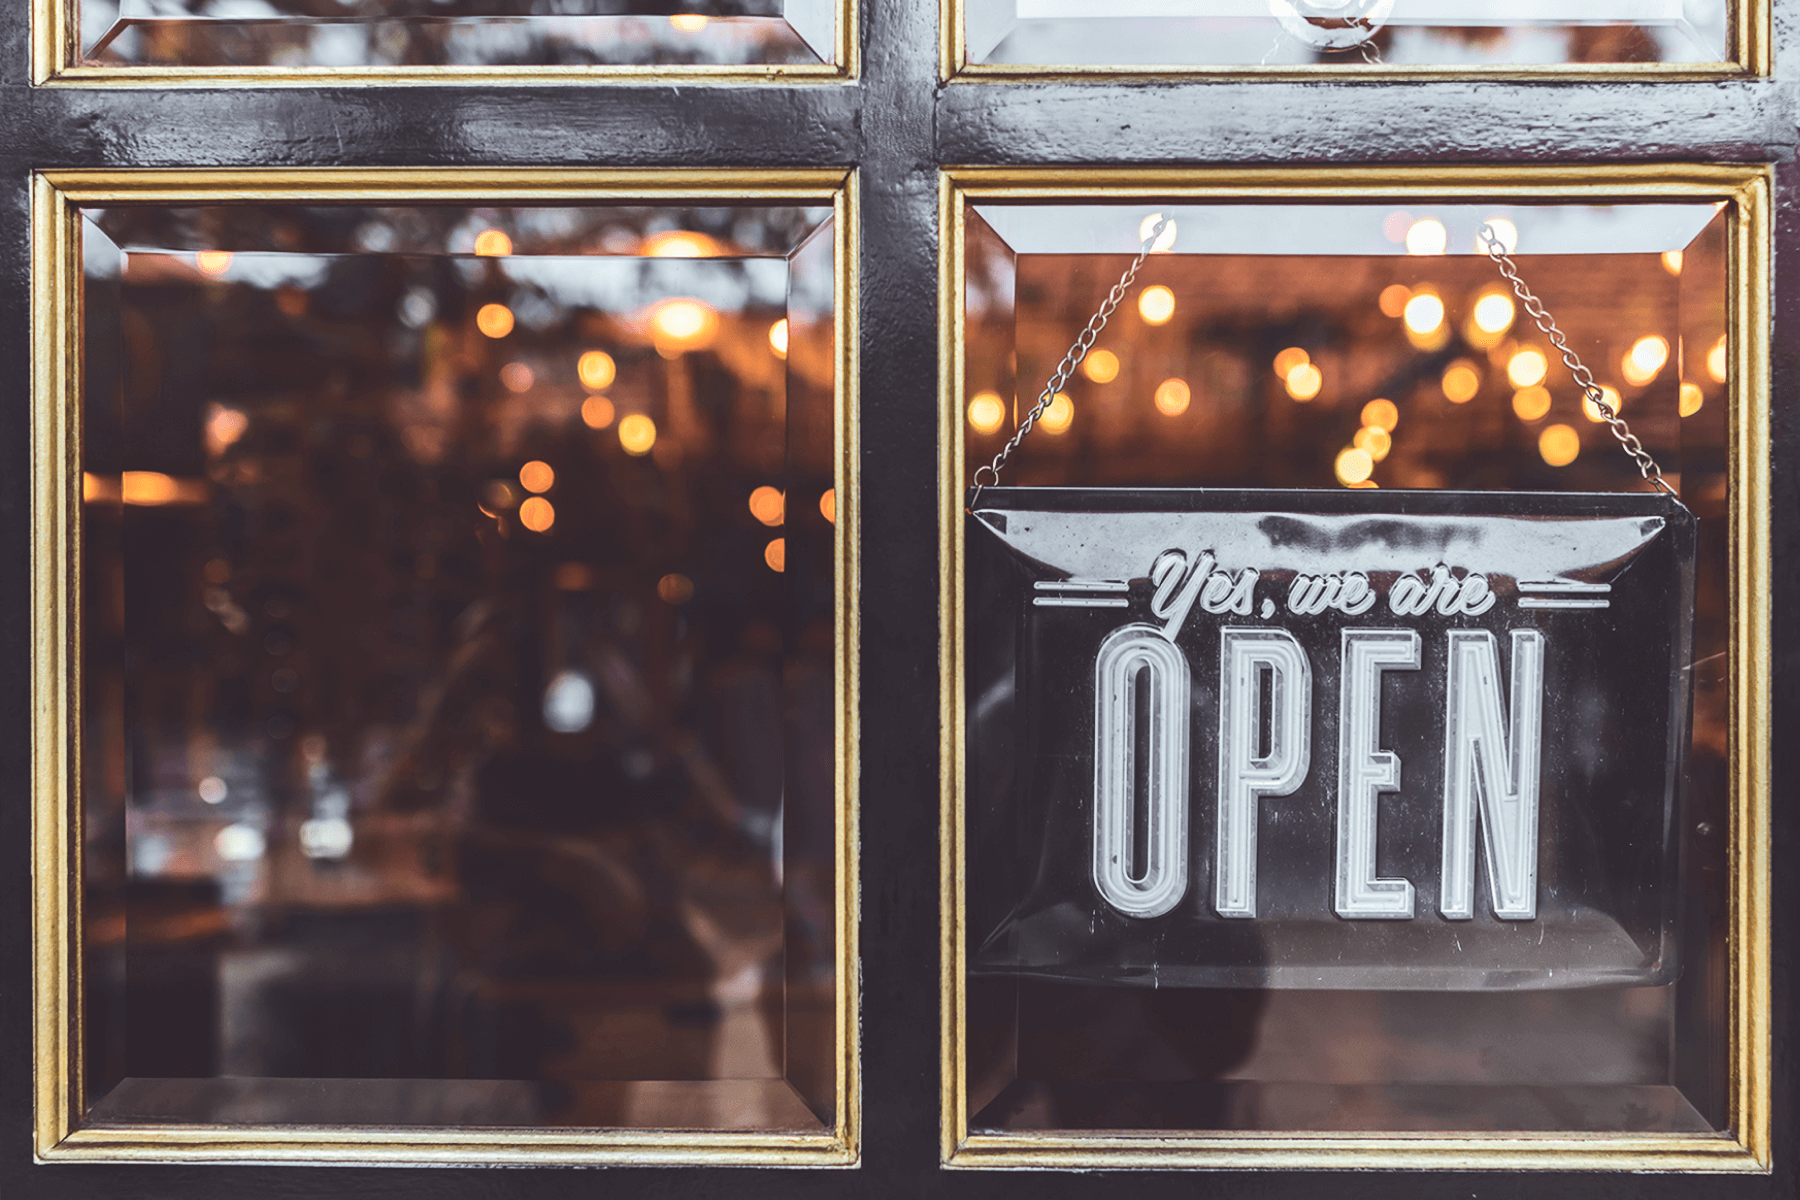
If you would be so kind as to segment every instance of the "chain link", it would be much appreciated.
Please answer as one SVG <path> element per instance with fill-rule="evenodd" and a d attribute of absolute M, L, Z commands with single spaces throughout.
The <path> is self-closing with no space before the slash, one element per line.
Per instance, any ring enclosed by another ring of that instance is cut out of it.
<path fill-rule="evenodd" d="M 1586 400 L 1607 424 L 1612 435 L 1639 469 L 1641 476 L 1656 488 L 1678 499 L 1676 491 L 1664 478 L 1659 466 L 1614 407 L 1607 402 L 1592 373 L 1568 344 L 1566 337 L 1541 301 L 1524 283 L 1512 258 L 1494 227 L 1485 222 L 1478 231 L 1485 251 L 1508 282 L 1537 327 L 1555 348 Z"/>
<path fill-rule="evenodd" d="M 1152 252 L 1156 242 L 1171 222 L 1170 217 L 1158 213 L 1156 221 L 1137 254 L 1068 351 L 1015 433 L 990 463 L 978 468 L 974 475 L 968 505 L 971 510 L 984 487 L 998 483 L 1000 471 L 1067 383 L 1069 378 L 1085 358 Z M 989 474 L 987 484 L 982 481 L 983 471 Z"/>
<path fill-rule="evenodd" d="M 1606 396 L 1542 302 L 1524 283 L 1515 263 L 1493 225 L 1484 222 L 1478 233 L 1487 254 L 1512 288 L 1532 320 L 1557 351 L 1585 398 L 1602 417 L 1611 433 L 1648 482 L 1677 500 L 1678 493 L 1664 478 L 1659 466 L 1614 407 L 1607 403 Z M 1071 347 L 1011 439 L 992 460 L 975 471 L 967 505 L 972 510 L 984 487 L 998 484 L 1000 471 L 1049 407 L 1092 348 L 1172 219 L 1160 214 L 1140 250 Z"/>

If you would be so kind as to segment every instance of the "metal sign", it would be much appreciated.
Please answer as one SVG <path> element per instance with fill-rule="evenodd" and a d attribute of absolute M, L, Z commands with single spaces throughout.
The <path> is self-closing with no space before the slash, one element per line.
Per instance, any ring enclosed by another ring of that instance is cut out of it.
<path fill-rule="evenodd" d="M 988 487 L 968 521 L 966 569 L 967 881 L 973 970 L 1149 986 L 1481 989 L 1663 982 L 1675 972 L 1676 833 L 1689 710 L 1694 518 L 1667 494 L 1124 491 Z"/>

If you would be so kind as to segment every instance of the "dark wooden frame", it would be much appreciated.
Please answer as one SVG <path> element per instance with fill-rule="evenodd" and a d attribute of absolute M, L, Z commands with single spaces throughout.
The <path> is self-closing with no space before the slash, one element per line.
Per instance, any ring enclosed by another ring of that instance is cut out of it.
<path fill-rule="evenodd" d="M 1096 1196 L 1124 1186 L 1141 1197 L 1502 1195 L 1787 1198 L 1800 1192 L 1792 1032 L 1800 846 L 1795 740 L 1775 737 L 1772 756 L 1773 1173 L 1764 1175 L 1513 1174 L 1399 1171 L 1134 1171 L 1130 1176 L 942 1169 L 939 1143 L 937 794 L 940 764 L 938 574 L 938 192 L 940 167 L 1696 162 L 1776 165 L 1774 290 L 1771 373 L 1772 721 L 1777 731 L 1800 707 L 1794 643 L 1782 619 L 1800 599 L 1800 488 L 1787 462 L 1800 452 L 1800 224 L 1795 205 L 1796 84 L 1800 84 L 1800 0 L 1773 0 L 1772 73 L 1721 80 L 1633 80 L 1630 75 L 1525 79 L 1208 80 L 941 80 L 939 11 L 929 0 L 866 0 L 860 12 L 860 72 L 850 80 L 799 84 L 608 81 L 526 84 L 132 88 L 34 84 L 28 3 L 13 0 L 0 17 L 0 512 L 0 920 L 0 1196 L 26 1198 L 313 1196 L 471 1197 L 654 1196 Z M 347 166 L 854 167 L 861 189 L 861 761 L 861 889 L 863 1146 L 853 1170 L 687 1167 L 460 1169 L 453 1168 L 35 1163 L 32 1152 L 31 595 L 30 187 L 34 170 L 87 168 Z"/>

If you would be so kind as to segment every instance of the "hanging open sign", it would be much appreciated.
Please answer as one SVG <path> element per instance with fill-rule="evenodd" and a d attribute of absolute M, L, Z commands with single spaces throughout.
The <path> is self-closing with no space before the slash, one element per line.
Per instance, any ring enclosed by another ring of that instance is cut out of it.
<path fill-rule="evenodd" d="M 970 947 L 976 972 L 1142 985 L 1472 989 L 1664 983 L 1675 973 L 1679 811 L 1689 708 L 1694 518 L 1667 494 L 1130 491 L 987 487 L 969 519 L 965 575 Z"/>

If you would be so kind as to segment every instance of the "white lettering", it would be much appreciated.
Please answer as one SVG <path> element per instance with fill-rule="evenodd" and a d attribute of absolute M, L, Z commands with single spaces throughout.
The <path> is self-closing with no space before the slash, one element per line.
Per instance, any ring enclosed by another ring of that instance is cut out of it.
<path fill-rule="evenodd" d="M 1342 631 L 1342 672 L 1339 723 L 1340 728 L 1335 909 L 1339 916 L 1352 919 L 1411 919 L 1414 915 L 1414 887 L 1406 878 L 1376 878 L 1376 853 L 1379 794 L 1400 789 L 1401 765 L 1398 756 L 1379 747 L 1382 672 L 1392 669 L 1418 670 L 1422 660 L 1419 634 L 1411 630 L 1346 629 Z"/>
<path fill-rule="evenodd" d="M 1125 915 L 1150 919 L 1172 910 L 1188 888 L 1188 795 L 1190 671 L 1184 655 L 1153 625 L 1131 624 L 1114 631 L 1102 644 L 1096 660 L 1095 741 L 1095 805 L 1092 875 L 1097 890 L 1110 905 Z M 1142 772 L 1147 814 L 1142 876 L 1133 873 L 1139 849 L 1136 843 L 1136 781 Z M 1149 763 L 1135 761 L 1139 720 L 1148 721 Z M 1137 684 L 1141 676 L 1147 677 L 1148 703 L 1140 714 Z"/>
<path fill-rule="evenodd" d="M 1310 766 L 1311 665 L 1298 641 L 1284 630 L 1231 628 L 1221 629 L 1219 768 L 1214 908 L 1221 916 L 1251 918 L 1256 915 L 1257 833 L 1259 798 L 1292 794 L 1304 780 Z M 1261 684 L 1265 671 L 1270 678 L 1269 712 L 1262 711 Z M 1259 755 L 1259 737 L 1265 718 L 1268 723 L 1268 753 Z"/>

